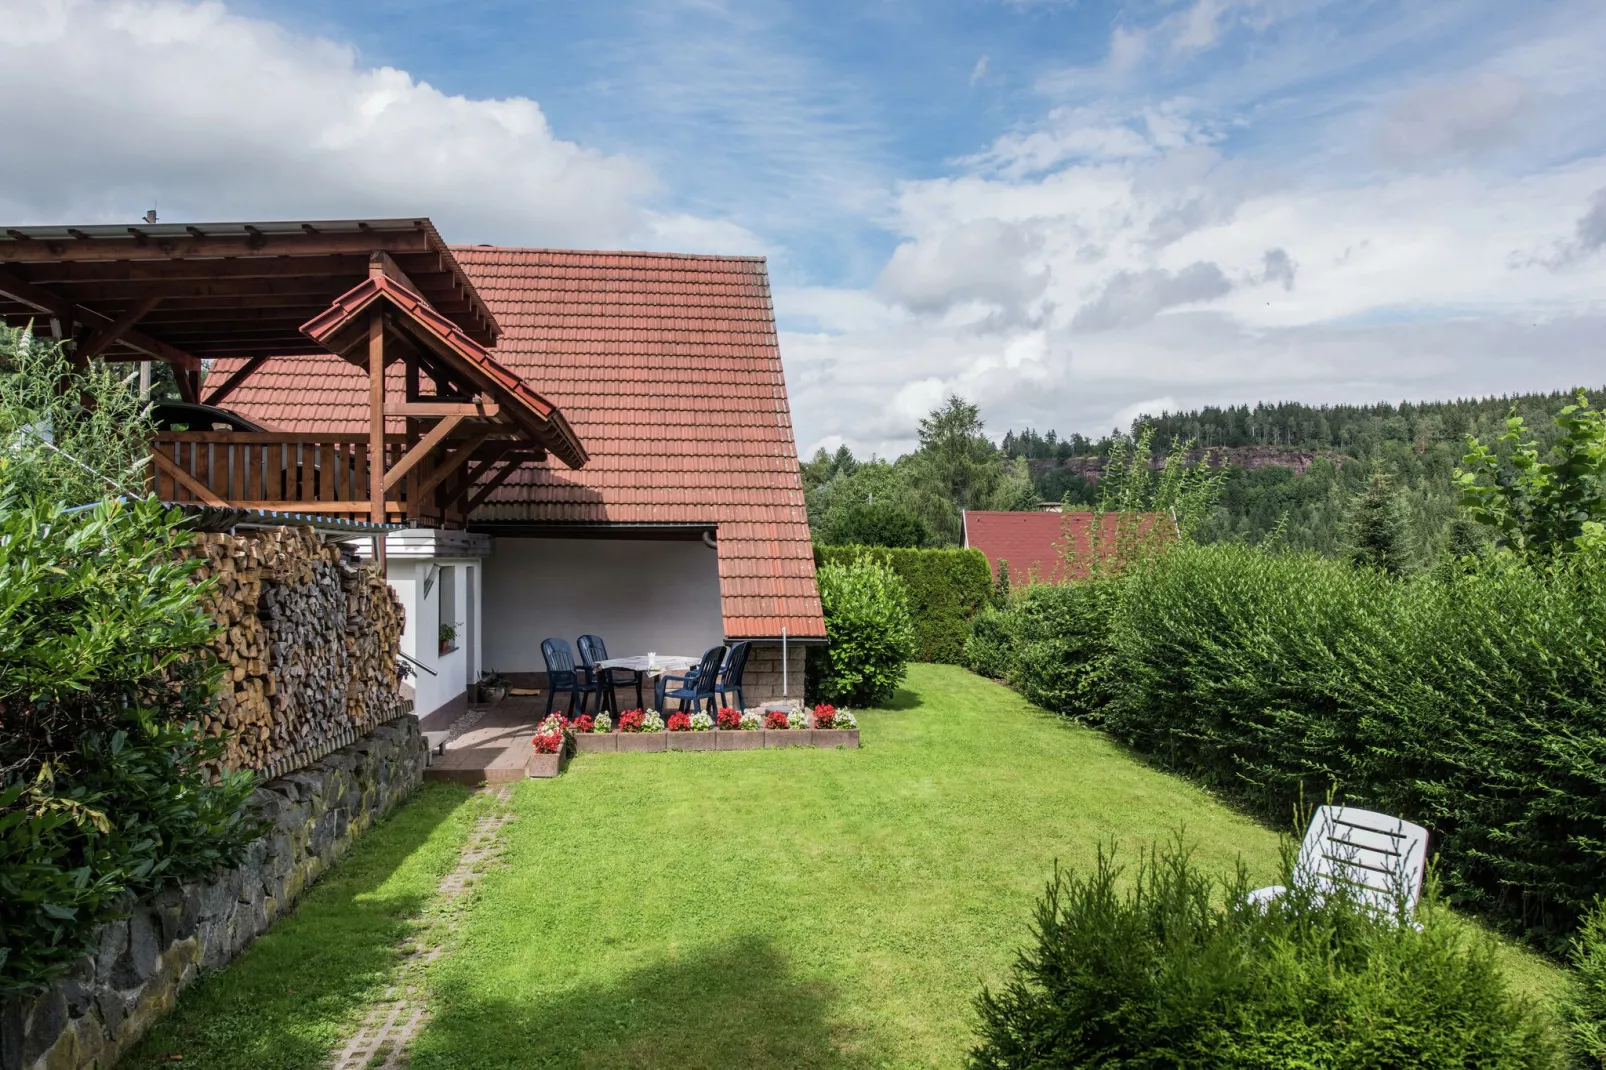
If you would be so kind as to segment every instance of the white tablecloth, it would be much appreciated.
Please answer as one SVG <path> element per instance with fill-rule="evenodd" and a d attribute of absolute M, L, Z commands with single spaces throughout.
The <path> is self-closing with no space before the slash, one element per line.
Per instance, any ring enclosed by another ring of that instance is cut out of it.
<path fill-rule="evenodd" d="M 646 655 L 605 659 L 597 663 L 598 668 L 631 670 L 655 676 L 666 671 L 677 674 L 698 666 L 702 660 L 698 657 L 657 654 L 650 669 Z"/>

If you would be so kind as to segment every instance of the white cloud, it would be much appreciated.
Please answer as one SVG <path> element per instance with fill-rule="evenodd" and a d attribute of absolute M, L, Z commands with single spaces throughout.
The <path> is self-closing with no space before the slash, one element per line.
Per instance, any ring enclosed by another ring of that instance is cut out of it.
<path fill-rule="evenodd" d="M 604 154 L 554 135 L 538 102 L 523 98 L 480 100 L 447 94 L 394 68 L 365 66 L 349 46 L 291 33 L 275 23 L 240 16 L 221 4 L 162 0 L 9 0 L 0 47 L 0 100 L 29 104 L 0 106 L 0 141 L 9 147 L 0 214 L 7 222 L 132 221 L 157 202 L 164 220 L 431 215 L 453 241 L 546 244 L 651 244 L 659 241 L 742 239 L 684 218 L 650 216 L 642 207 L 658 186 L 650 168 L 628 157 Z"/>
<path fill-rule="evenodd" d="M 1467 79 L 1418 87 L 1400 97 L 1385 114 L 1376 136 L 1379 150 L 1390 160 L 1414 163 L 1479 153 L 1504 146 L 1524 133 L 1523 121 L 1533 103 L 1531 92 L 1522 80 L 1502 74 L 1486 73 Z"/>
<path fill-rule="evenodd" d="M 969 81 L 972 86 L 976 85 L 987 75 L 990 61 L 989 56 L 984 53 L 977 61 L 972 70 Z"/>
<path fill-rule="evenodd" d="M 1145 322 L 1173 307 L 1207 302 L 1226 295 L 1233 287 L 1217 264 L 1199 260 L 1175 272 L 1154 268 L 1139 272 L 1120 272 L 1107 280 L 1097 298 L 1080 309 L 1070 322 L 1075 330 L 1098 331 Z"/>

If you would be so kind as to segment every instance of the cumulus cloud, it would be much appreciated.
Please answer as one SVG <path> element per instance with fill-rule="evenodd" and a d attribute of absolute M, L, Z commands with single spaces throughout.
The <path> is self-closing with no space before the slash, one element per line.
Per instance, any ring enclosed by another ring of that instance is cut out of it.
<path fill-rule="evenodd" d="M 1460 81 L 1422 86 L 1402 95 L 1382 118 L 1375 141 L 1383 156 L 1397 162 L 1413 164 L 1477 154 L 1504 146 L 1519 137 L 1532 99 L 1526 83 L 1512 76 L 1490 73 Z"/>
<path fill-rule="evenodd" d="M 7 222 L 132 221 L 156 203 L 164 220 L 431 215 L 454 241 L 547 244 L 597 244 L 726 241 L 733 234 L 676 217 L 654 217 L 642 207 L 657 188 L 654 173 L 639 160 L 599 152 L 555 135 L 538 103 L 527 98 L 477 99 L 448 94 L 395 68 L 365 65 L 350 46 L 290 32 L 273 22 L 240 16 L 221 4 L 163 0 L 10 0 L 0 45 L 0 100 L 31 103 L 0 107 L 0 142 L 9 147 L 0 211 Z"/>
<path fill-rule="evenodd" d="M 1557 242 L 1552 254 L 1530 258 L 1529 263 L 1540 263 L 1554 270 L 1568 267 L 1588 258 L 1606 246 L 1606 186 L 1592 193 L 1587 210 L 1575 223 L 1573 239 Z"/>
<path fill-rule="evenodd" d="M 1121 272 L 1109 279 L 1097 299 L 1079 309 L 1070 323 L 1074 330 L 1099 331 L 1146 322 L 1167 309 L 1182 305 L 1210 301 L 1230 293 L 1233 286 L 1217 264 L 1199 261 L 1174 272 L 1158 268 L 1137 272 Z"/>
<path fill-rule="evenodd" d="M 1048 279 L 1047 272 L 1036 265 L 1043 243 L 1042 234 L 1028 223 L 984 219 L 952 226 L 937 233 L 898 246 L 881 274 L 877 289 L 888 298 L 915 311 L 940 312 L 966 301 L 983 301 L 1015 314 L 1044 292 Z"/>

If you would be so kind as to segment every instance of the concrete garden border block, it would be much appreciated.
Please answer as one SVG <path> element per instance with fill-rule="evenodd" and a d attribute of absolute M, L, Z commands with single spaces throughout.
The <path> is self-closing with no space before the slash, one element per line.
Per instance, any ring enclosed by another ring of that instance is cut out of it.
<path fill-rule="evenodd" d="M 595 752 L 608 753 L 616 752 L 619 748 L 619 739 L 620 733 L 581 733 L 577 732 L 574 736 L 577 753 L 591 753 Z"/>
<path fill-rule="evenodd" d="M 667 749 L 683 751 L 711 751 L 716 749 L 716 730 L 707 730 L 703 731 L 687 731 L 668 733 Z"/>
<path fill-rule="evenodd" d="M 762 749 L 764 745 L 764 731 L 760 730 L 721 730 L 716 732 L 716 749 L 722 751 Z"/>
<path fill-rule="evenodd" d="M 618 733 L 617 752 L 661 752 L 667 750 L 667 732 L 655 732 L 653 733 Z"/>
<path fill-rule="evenodd" d="M 764 749 L 782 749 L 792 747 L 806 747 L 812 745 L 814 729 L 763 729 Z"/>
<path fill-rule="evenodd" d="M 550 778 L 558 776 L 566 763 L 566 755 L 563 750 L 555 753 L 546 753 L 534 752 L 532 747 L 532 751 L 527 762 L 526 771 L 528 778 Z"/>
<path fill-rule="evenodd" d="M 811 730 L 813 738 L 813 745 L 818 748 L 832 748 L 841 747 L 849 749 L 859 749 L 859 729 L 827 729 L 815 728 Z"/>

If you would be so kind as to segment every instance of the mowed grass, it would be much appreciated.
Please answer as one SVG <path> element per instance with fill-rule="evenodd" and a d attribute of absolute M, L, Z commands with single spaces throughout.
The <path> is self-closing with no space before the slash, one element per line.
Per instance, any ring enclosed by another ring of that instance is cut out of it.
<path fill-rule="evenodd" d="M 412 1051 L 415 1070 L 509 1067 L 957 1067 L 973 1042 L 972 999 L 982 984 L 1002 981 L 1028 934 L 1032 908 L 1054 866 L 1090 866 L 1100 843 L 1118 842 L 1124 859 L 1180 830 L 1203 862 L 1226 877 L 1241 857 L 1254 880 L 1270 882 L 1278 870 L 1280 837 L 1182 780 L 1151 768 L 1101 736 L 1033 708 L 1007 690 L 955 667 L 918 665 L 892 708 L 861 713 L 863 750 L 583 755 L 558 779 L 518 785 L 502 858 L 463 905 L 449 953 L 429 969 L 432 1019 Z M 411 923 L 424 910 L 486 800 L 433 784 L 391 820 L 372 831 L 346 861 L 306 896 L 299 909 L 226 971 L 196 987 L 124 1065 L 152 1069 L 178 1053 L 192 1067 L 316 1068 L 383 989 Z M 1565 982 L 1563 972 L 1534 955 L 1504 947 L 1515 986 L 1541 996 Z"/>
<path fill-rule="evenodd" d="M 954 667 L 918 665 L 893 708 L 861 714 L 863 750 L 584 755 L 560 779 L 520 786 L 503 869 L 487 878 L 451 955 L 433 967 L 433 1020 L 414 1049 L 414 1068 L 574 1067 L 899 1067 L 959 1065 L 973 1041 L 973 998 L 981 986 L 1001 981 L 1027 936 L 1033 906 L 1054 866 L 1091 866 L 1099 845 L 1119 840 L 1124 858 L 1180 829 L 1204 864 L 1228 876 L 1240 857 L 1256 881 L 1271 882 L 1279 865 L 1279 837 L 1182 780 L 1138 762 L 1099 733 L 1054 719 L 1001 687 Z M 1507 951 L 1521 987 L 1542 991 L 1559 971 L 1515 949 Z"/>
<path fill-rule="evenodd" d="M 185 992 L 176 1011 L 160 1022 L 118 1066 L 124 1070 L 184 1065 L 219 1070 L 286 1070 L 325 1066 L 332 1047 L 355 1028 L 365 1008 L 381 995 L 397 962 L 397 947 L 431 899 L 442 877 L 455 867 L 466 835 L 485 802 L 464 788 L 430 783 L 405 805 L 359 840 L 349 855 L 304 895 L 295 908 L 224 971 L 201 980 Z"/>

